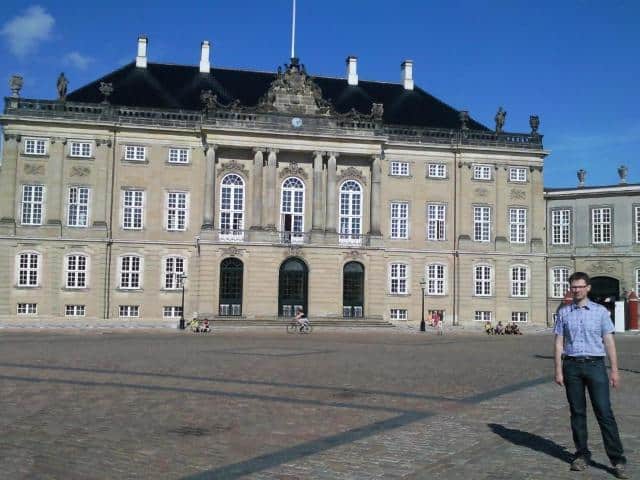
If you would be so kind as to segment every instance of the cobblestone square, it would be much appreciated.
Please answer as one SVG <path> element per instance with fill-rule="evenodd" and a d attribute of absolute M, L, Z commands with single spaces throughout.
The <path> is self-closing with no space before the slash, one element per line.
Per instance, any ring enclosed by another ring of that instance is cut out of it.
<path fill-rule="evenodd" d="M 553 383 L 552 337 L 548 333 L 503 338 L 457 333 L 443 336 L 393 330 L 317 330 L 311 335 L 288 335 L 282 330 L 230 329 L 203 336 L 171 331 L 1 331 L 0 340 L 0 479 L 258 479 L 277 480 L 318 479 L 589 479 L 612 478 L 595 418 L 589 417 L 590 443 L 595 462 L 586 473 L 569 472 L 569 457 L 573 450 L 564 390 Z M 640 358 L 640 336 L 627 334 L 616 337 L 623 385 L 611 394 L 632 474 L 638 473 Z"/>

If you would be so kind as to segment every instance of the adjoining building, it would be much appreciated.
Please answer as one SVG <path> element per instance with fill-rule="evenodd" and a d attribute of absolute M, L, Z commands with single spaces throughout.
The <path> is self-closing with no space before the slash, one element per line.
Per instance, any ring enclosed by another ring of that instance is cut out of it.
<path fill-rule="evenodd" d="M 148 62 L 148 39 L 140 36 L 136 61 L 66 95 L 66 78 L 58 81 L 58 100 L 21 98 L 18 77 L 0 118 L 5 137 L 0 183 L 0 255 L 7 274 L 0 281 L 0 315 L 9 316 L 112 318 L 141 318 L 174 322 L 179 316 L 261 318 L 292 315 L 301 306 L 314 318 L 361 318 L 419 322 L 424 298 L 425 316 L 437 310 L 448 324 L 475 324 L 489 319 L 547 324 L 545 213 L 543 191 L 544 150 L 536 116 L 530 116 L 531 133 L 505 133 L 503 110 L 498 112 L 493 130 L 415 86 L 412 61 L 402 62 L 400 84 L 359 80 L 356 57 L 348 57 L 346 78 L 311 76 L 297 59 L 272 73 L 211 67 L 209 42 L 202 43 L 200 65 L 190 66 Z"/>

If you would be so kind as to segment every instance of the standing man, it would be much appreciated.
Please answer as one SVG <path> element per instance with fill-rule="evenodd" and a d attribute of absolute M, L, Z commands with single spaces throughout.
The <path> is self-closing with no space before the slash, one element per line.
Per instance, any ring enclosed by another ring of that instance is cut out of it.
<path fill-rule="evenodd" d="M 555 329 L 555 382 L 565 388 L 571 414 L 571 426 L 576 452 L 575 457 L 571 464 L 571 471 L 582 471 L 586 469 L 591 456 L 587 443 L 587 417 L 585 387 L 587 390 L 602 434 L 605 450 L 613 466 L 615 477 L 623 479 L 629 478 L 625 472 L 626 461 L 615 418 L 610 403 L 609 385 L 616 389 L 620 384 L 616 349 L 613 335 L 614 327 L 606 308 L 589 300 L 587 296 L 591 288 L 589 275 L 582 272 L 574 272 L 569 279 L 573 302 L 559 309 Z M 605 350 L 610 359 L 611 373 L 608 379 L 605 363 Z"/>

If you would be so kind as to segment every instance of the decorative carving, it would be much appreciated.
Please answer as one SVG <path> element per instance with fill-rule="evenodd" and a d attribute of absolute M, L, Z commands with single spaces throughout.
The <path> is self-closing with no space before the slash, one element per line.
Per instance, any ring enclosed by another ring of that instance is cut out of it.
<path fill-rule="evenodd" d="M 539 136 L 538 130 L 540 123 L 539 117 L 536 115 L 531 115 L 529 118 L 529 123 L 531 130 L 531 135 L 535 137 Z"/>
<path fill-rule="evenodd" d="M 221 252 L 223 256 L 231 256 L 235 257 L 244 255 L 243 254 L 241 250 L 234 246 L 232 246 L 225 248 L 221 249 Z"/>
<path fill-rule="evenodd" d="M 218 172 L 221 175 L 227 172 L 234 172 L 242 174 L 245 178 L 249 178 L 249 171 L 240 163 L 235 160 L 228 161 L 230 162 L 221 163 Z"/>
<path fill-rule="evenodd" d="M 90 175 L 91 171 L 92 170 L 88 167 L 84 166 L 75 166 L 71 168 L 70 176 L 86 176 Z"/>
<path fill-rule="evenodd" d="M 97 147 L 102 146 L 100 145 L 105 145 L 110 148 L 112 146 L 112 142 L 111 139 L 96 139 L 95 142 Z"/>
<path fill-rule="evenodd" d="M 618 268 L 617 262 L 611 261 L 606 261 L 598 260 L 600 261 L 587 262 L 590 264 L 589 271 L 596 273 L 605 273 L 609 274 L 617 272 Z"/>
<path fill-rule="evenodd" d="M 200 95 L 200 99 L 203 104 L 203 111 L 208 112 L 220 109 L 229 110 L 243 110 L 239 99 L 235 99 L 227 104 L 223 104 L 218 100 L 218 96 L 210 90 L 202 90 Z"/>
<path fill-rule="evenodd" d="M 382 103 L 373 103 L 372 105 L 371 112 L 371 116 L 374 120 L 378 121 L 382 121 L 383 116 L 384 112 L 384 107 Z"/>
<path fill-rule="evenodd" d="M 499 109 L 496 114 L 495 117 L 495 133 L 498 134 L 502 133 L 507 113 L 502 107 L 499 107 Z"/>
<path fill-rule="evenodd" d="M 18 143 L 21 142 L 21 135 L 19 134 L 9 134 L 5 132 L 4 135 L 4 140 L 7 141 L 14 140 Z"/>
<path fill-rule="evenodd" d="M 360 170 L 359 170 L 351 166 L 347 168 L 342 170 L 341 170 L 339 174 L 336 179 L 339 183 L 340 182 L 347 179 L 354 179 L 360 182 L 361 184 L 366 185 L 367 183 L 366 177 L 363 176 Z"/>
<path fill-rule="evenodd" d="M 61 72 L 57 80 L 57 84 L 56 84 L 58 95 L 58 100 L 63 102 L 66 101 L 67 92 L 68 86 L 68 81 L 63 72 Z"/>
<path fill-rule="evenodd" d="M 478 187 L 474 190 L 475 195 L 481 197 L 485 197 L 488 195 L 488 191 L 486 188 Z"/>
<path fill-rule="evenodd" d="M 291 244 L 289 247 L 288 252 L 285 252 L 285 258 L 292 257 L 290 256 L 300 257 L 304 257 L 303 248 L 299 245 L 295 245 Z"/>
<path fill-rule="evenodd" d="M 345 253 L 345 256 L 347 260 L 354 260 L 361 259 L 364 257 L 363 256 L 362 252 L 356 249 L 352 249 Z"/>
<path fill-rule="evenodd" d="M 469 112 L 464 110 L 459 112 L 459 114 L 460 126 L 461 130 L 468 130 Z"/>
<path fill-rule="evenodd" d="M 20 97 L 20 91 L 23 86 L 24 80 L 23 82 L 23 77 L 19 75 L 12 75 L 9 81 L 9 85 L 12 93 L 11 97 L 18 98 Z"/>
<path fill-rule="evenodd" d="M 112 94 L 114 90 L 113 84 L 110 82 L 100 82 L 99 90 L 100 92 L 104 97 L 103 102 L 101 103 L 108 104 L 109 102 L 109 98 Z"/>
<path fill-rule="evenodd" d="M 307 173 L 305 172 L 303 168 L 299 166 L 297 162 L 291 160 L 290 165 L 280 170 L 279 176 L 281 179 L 286 177 L 293 176 L 297 176 L 301 177 L 306 180 L 308 177 Z"/>
<path fill-rule="evenodd" d="M 522 200 L 526 198 L 526 192 L 523 190 L 521 190 L 513 188 L 510 192 L 510 197 L 511 199 Z"/>
<path fill-rule="evenodd" d="M 45 173 L 45 169 L 44 165 L 25 164 L 24 166 L 24 170 L 25 174 L 32 175 L 44 175 Z"/>

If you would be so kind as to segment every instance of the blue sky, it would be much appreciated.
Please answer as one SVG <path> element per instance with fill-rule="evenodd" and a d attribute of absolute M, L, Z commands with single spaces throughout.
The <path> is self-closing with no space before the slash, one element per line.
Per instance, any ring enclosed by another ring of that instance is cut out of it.
<path fill-rule="evenodd" d="M 637 88 L 640 77 L 640 1 L 454 1 L 431 2 L 423 0 L 297 0 L 296 52 L 312 75 L 344 77 L 346 56 L 357 55 L 359 79 L 400 82 L 400 63 L 407 58 L 414 60 L 414 79 L 419 86 L 457 109 L 468 109 L 473 117 L 492 128 L 495 113 L 500 105 L 507 111 L 506 131 L 529 132 L 528 115 L 539 114 L 546 148 L 552 152 L 545 162 L 546 187 L 576 186 L 576 169 L 587 169 L 587 185 L 617 184 L 617 165 L 626 164 L 629 170 L 628 182 L 640 182 L 640 95 Z M 70 0 L 30 2 L 3 0 L 0 17 L 0 91 L 9 96 L 8 79 L 15 72 L 25 77 L 22 96 L 32 98 L 54 98 L 56 77 L 64 70 L 72 90 L 135 59 L 137 35 L 149 35 L 149 61 L 197 65 L 201 40 L 212 41 L 212 65 L 271 71 L 290 59 L 291 0 L 129 1 L 93 2 Z"/>

